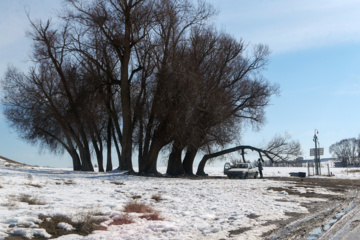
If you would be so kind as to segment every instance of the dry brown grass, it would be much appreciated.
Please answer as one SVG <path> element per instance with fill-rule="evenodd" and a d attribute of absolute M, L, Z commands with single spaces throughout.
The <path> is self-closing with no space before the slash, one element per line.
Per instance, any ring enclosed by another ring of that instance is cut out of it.
<path fill-rule="evenodd" d="M 102 221 L 94 219 L 90 213 L 88 213 L 83 216 L 79 217 L 76 221 L 74 221 L 67 217 L 63 216 L 38 216 L 43 221 L 39 224 L 39 228 L 45 229 L 48 233 L 52 235 L 52 238 L 56 238 L 65 235 L 72 234 L 76 234 L 84 236 L 88 235 L 95 230 L 105 230 L 100 224 Z M 64 229 L 56 228 L 60 222 L 69 223 L 74 229 L 68 231 Z"/>
<path fill-rule="evenodd" d="M 19 201 L 21 202 L 25 202 L 29 204 L 30 205 L 44 205 L 46 204 L 45 201 L 44 201 L 40 199 L 36 196 L 32 196 L 28 194 L 21 194 L 18 198 Z"/>
<path fill-rule="evenodd" d="M 128 214 L 122 214 L 117 216 L 112 219 L 114 221 L 109 225 L 121 225 L 134 223 L 134 221 L 132 217 Z"/>
<path fill-rule="evenodd" d="M 350 169 L 352 170 L 348 170 L 348 173 L 360 173 L 360 169 Z"/>
<path fill-rule="evenodd" d="M 131 197 L 133 200 L 140 199 L 142 197 L 139 195 L 135 195 Z"/>
<path fill-rule="evenodd" d="M 69 185 L 73 185 L 77 183 L 73 180 L 71 179 L 67 179 L 69 180 L 64 181 L 64 184 Z"/>
<path fill-rule="evenodd" d="M 159 202 L 163 200 L 161 194 L 156 194 L 152 195 L 151 199 L 156 200 L 154 201 Z"/>
<path fill-rule="evenodd" d="M 148 220 L 157 221 L 161 221 L 165 219 L 161 217 L 159 212 L 157 211 L 155 211 L 149 214 L 144 214 L 141 216 L 140 217 L 140 218 Z"/>
<path fill-rule="evenodd" d="M 7 200 L 4 204 L 3 202 L 3 206 L 8 206 L 6 207 L 12 208 L 16 207 L 18 204 L 17 197 L 14 195 L 9 195 L 8 197 L 7 195 Z"/>
<path fill-rule="evenodd" d="M 0 183 L 0 189 L 3 188 L 3 187 Z"/>
<path fill-rule="evenodd" d="M 136 202 L 137 201 L 132 201 L 127 203 L 124 208 L 124 212 L 128 213 L 132 212 L 139 213 L 150 213 L 154 212 L 154 209 L 152 207 L 145 204 Z"/>
<path fill-rule="evenodd" d="M 111 184 L 120 185 L 125 185 L 124 182 L 116 181 L 110 181 Z"/>
<path fill-rule="evenodd" d="M 124 208 L 124 212 L 129 213 L 133 212 L 134 213 L 139 213 L 143 214 L 139 217 L 141 218 L 149 220 L 155 220 L 153 221 L 160 220 L 164 220 L 161 216 L 160 218 L 160 213 L 157 211 L 153 209 L 154 208 L 150 206 L 143 203 L 139 203 L 135 201 L 133 201 L 127 203 Z"/>
<path fill-rule="evenodd" d="M 28 183 L 24 185 L 29 186 L 37 188 L 42 188 L 42 186 L 38 184 Z"/>

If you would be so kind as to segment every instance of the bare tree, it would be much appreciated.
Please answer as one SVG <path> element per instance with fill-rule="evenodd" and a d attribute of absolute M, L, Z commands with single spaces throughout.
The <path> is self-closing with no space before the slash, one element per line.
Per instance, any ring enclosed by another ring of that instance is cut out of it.
<path fill-rule="evenodd" d="M 359 154 L 359 140 L 355 138 L 347 138 L 349 139 L 344 139 L 336 143 L 331 145 L 329 148 L 329 152 L 335 157 L 340 160 L 341 160 L 343 167 L 347 167 L 349 165 L 356 164 Z"/>
<path fill-rule="evenodd" d="M 153 37 L 148 41 L 151 41 L 152 57 L 155 62 L 154 74 L 148 84 L 149 90 L 148 89 L 149 96 L 145 112 L 146 118 L 144 122 L 144 137 L 142 149 L 142 159 L 139 163 L 139 172 L 147 174 L 158 174 L 156 169 L 158 154 L 162 148 L 173 141 L 175 136 L 183 129 L 181 125 L 186 118 L 187 105 L 188 101 L 185 95 L 189 96 L 190 85 L 189 78 L 186 77 L 188 71 L 183 64 L 185 62 L 180 58 L 186 55 L 188 37 L 192 26 L 202 24 L 214 14 L 214 10 L 209 6 L 199 1 L 198 4 L 192 4 L 190 1 L 184 0 L 178 1 L 158 1 L 156 6 L 158 10 L 155 13 L 155 24 L 152 29 Z M 176 154 L 171 154 L 172 157 L 179 156 L 179 152 L 182 146 L 178 146 L 176 139 L 174 147 Z M 181 163 L 171 160 L 169 164 L 176 164 L 175 171 L 182 171 Z"/>

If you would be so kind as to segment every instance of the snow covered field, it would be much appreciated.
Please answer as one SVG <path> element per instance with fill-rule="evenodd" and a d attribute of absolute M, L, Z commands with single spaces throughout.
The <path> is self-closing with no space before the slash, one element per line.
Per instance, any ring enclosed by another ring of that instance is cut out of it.
<path fill-rule="evenodd" d="M 72 219 L 73 222 L 80 221 L 90 214 L 96 215 L 103 220 L 101 228 L 86 236 L 82 236 L 74 234 L 64 235 L 56 239 L 214 239 L 261 239 L 261 235 L 276 227 L 266 222 L 288 218 L 285 214 L 295 212 L 304 213 L 308 210 L 300 205 L 314 201 L 324 201 L 323 199 L 305 198 L 295 195 L 289 195 L 283 191 L 274 191 L 269 189 L 291 184 L 286 182 L 278 182 L 265 178 L 273 176 L 289 176 L 289 172 L 307 172 L 307 168 L 265 168 L 264 173 L 265 179 L 208 179 L 198 180 L 171 178 L 158 178 L 129 176 L 117 171 L 105 173 L 74 172 L 68 169 L 61 169 L 22 167 L 15 167 L 0 159 L 0 240 L 11 234 L 17 234 L 31 239 L 36 235 L 48 238 L 52 236 L 39 226 L 42 216 L 46 216 L 45 221 L 50 221 L 52 217 L 61 216 Z M 124 215 L 124 206 L 134 201 L 150 206 L 160 213 L 161 220 L 148 220 L 139 213 L 128 213 L 134 223 L 119 225 L 114 225 L 115 220 Z M 331 169 L 336 178 L 360 178 L 360 173 L 347 173 L 346 169 Z M 204 170 L 211 176 L 223 176 L 222 168 L 208 167 Z M 20 200 L 25 195 L 38 200 L 37 204 L 31 205 Z M 248 229 L 244 233 L 231 235 L 231 231 L 235 232 L 244 228 Z M 66 229 L 72 229 L 68 224 L 63 223 L 57 226 Z M 314 191 L 320 193 L 329 193 L 321 188 L 315 188 Z M 299 188 L 298 191 L 307 191 Z"/>

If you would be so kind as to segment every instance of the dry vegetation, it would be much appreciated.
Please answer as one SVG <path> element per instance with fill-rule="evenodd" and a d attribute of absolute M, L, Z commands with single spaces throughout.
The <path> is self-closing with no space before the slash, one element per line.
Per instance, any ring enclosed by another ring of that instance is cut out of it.
<path fill-rule="evenodd" d="M 352 170 L 347 170 L 347 173 L 359 173 L 360 171 L 360 169 L 350 169 Z"/>
<path fill-rule="evenodd" d="M 77 183 L 75 181 L 71 179 L 68 179 L 64 181 L 64 184 L 69 185 L 73 185 Z"/>
<path fill-rule="evenodd" d="M 45 229 L 48 233 L 52 235 L 52 238 L 56 238 L 63 235 L 74 234 L 85 236 L 89 234 L 95 230 L 102 230 L 100 224 L 103 220 L 95 219 L 91 214 L 87 214 L 76 221 L 73 221 L 67 217 L 63 216 L 38 216 L 43 221 L 39 224 L 39 228 Z M 70 224 L 74 228 L 71 230 L 69 230 L 58 228 L 59 223 L 65 223 Z"/>
<path fill-rule="evenodd" d="M 18 203 L 17 199 L 15 195 L 11 195 L 7 196 L 7 202 L 2 205 L 9 207 L 10 208 L 16 207 L 18 204 Z"/>
<path fill-rule="evenodd" d="M 124 212 L 129 213 L 133 212 L 138 213 L 150 213 L 154 211 L 154 209 L 152 207 L 145 204 L 136 202 L 137 201 L 127 202 L 124 208 Z"/>
<path fill-rule="evenodd" d="M 42 188 L 42 186 L 38 184 L 28 183 L 27 183 L 24 185 L 33 187 L 38 188 Z"/>
<path fill-rule="evenodd" d="M 143 214 L 139 217 L 141 218 L 149 220 L 155 220 L 153 221 L 160 220 L 164 220 L 161 216 L 160 218 L 160 213 L 152 208 L 151 206 L 141 203 L 135 202 L 137 201 L 133 201 L 127 203 L 124 208 L 124 212 L 129 213 L 133 212 Z"/>
<path fill-rule="evenodd" d="M 139 195 L 135 195 L 131 197 L 133 200 L 140 199 L 142 197 Z"/>
<path fill-rule="evenodd" d="M 134 223 L 134 221 L 132 217 L 128 214 L 124 214 L 116 216 L 112 219 L 114 221 L 109 225 L 121 225 Z"/>
<path fill-rule="evenodd" d="M 25 202 L 29 204 L 30 205 L 44 205 L 46 204 L 45 201 L 41 200 L 38 196 L 32 196 L 28 194 L 21 194 L 18 198 L 19 201 L 21 202 Z"/>
<path fill-rule="evenodd" d="M 110 181 L 111 184 L 120 185 L 125 185 L 124 182 L 116 181 Z"/>
<path fill-rule="evenodd" d="M 154 201 L 159 202 L 163 200 L 161 194 L 156 194 L 152 195 L 151 199 L 156 200 Z"/>

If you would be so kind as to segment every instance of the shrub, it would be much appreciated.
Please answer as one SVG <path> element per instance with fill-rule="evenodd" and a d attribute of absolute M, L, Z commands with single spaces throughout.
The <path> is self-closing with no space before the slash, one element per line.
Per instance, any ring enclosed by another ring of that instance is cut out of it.
<path fill-rule="evenodd" d="M 131 213 L 129 212 L 142 213 L 150 213 L 154 212 L 154 211 L 152 207 L 145 204 L 136 202 L 137 201 L 132 201 L 127 203 L 124 208 L 124 212 Z"/>

